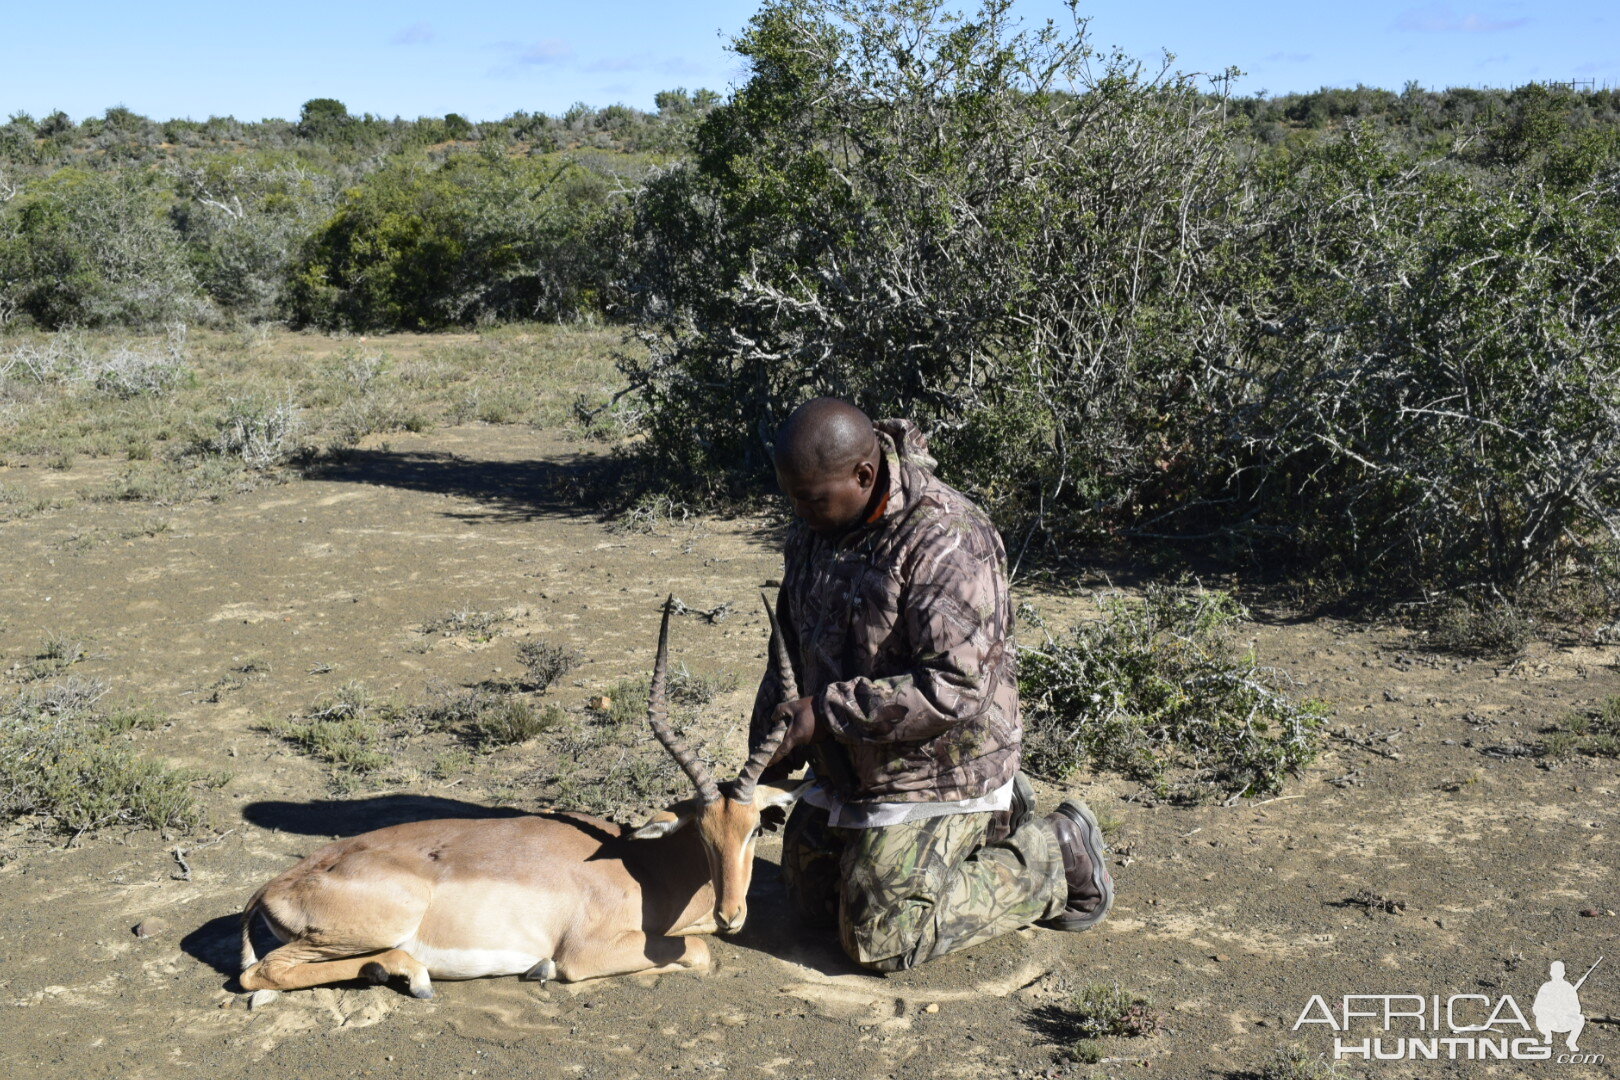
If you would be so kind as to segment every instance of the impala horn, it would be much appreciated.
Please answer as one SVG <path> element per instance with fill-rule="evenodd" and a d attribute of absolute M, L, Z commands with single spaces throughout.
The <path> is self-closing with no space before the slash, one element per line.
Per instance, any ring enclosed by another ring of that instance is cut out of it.
<path fill-rule="evenodd" d="M 785 719 L 776 725 L 748 758 L 735 784 L 734 797 L 743 802 L 751 802 L 759 777 L 779 746 L 787 731 L 788 723 Z M 762 593 L 762 598 L 771 628 L 770 647 L 771 659 L 783 705 L 800 697 L 791 659 L 772 605 Z"/>
<path fill-rule="evenodd" d="M 667 684 L 667 660 L 669 627 L 674 601 L 671 595 L 664 606 L 659 642 L 648 702 L 648 721 L 657 739 L 671 755 L 694 784 L 703 803 L 710 804 L 720 801 L 721 794 L 708 768 L 673 730 L 668 723 Z"/>

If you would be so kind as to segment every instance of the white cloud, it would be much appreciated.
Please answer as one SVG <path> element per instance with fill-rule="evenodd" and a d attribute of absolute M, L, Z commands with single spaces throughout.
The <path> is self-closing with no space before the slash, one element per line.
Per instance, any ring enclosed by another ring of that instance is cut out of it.
<path fill-rule="evenodd" d="M 584 72 L 607 73 L 652 71 L 665 76 L 686 76 L 707 74 L 705 69 L 680 57 L 660 57 L 647 53 L 633 55 L 601 58 L 590 62 L 583 66 Z"/>
<path fill-rule="evenodd" d="M 548 38 L 530 44 L 519 49 L 515 58 L 516 62 L 523 65 L 548 65 L 568 63 L 574 56 L 574 50 L 565 40 L 557 38 Z"/>
<path fill-rule="evenodd" d="M 1397 18 L 1393 28 L 1404 31 L 1447 33 L 1487 33 L 1515 29 L 1527 24 L 1530 20 L 1526 18 L 1498 19 L 1477 13 L 1459 14 L 1447 4 L 1432 4 L 1424 7 L 1408 9 Z"/>
<path fill-rule="evenodd" d="M 390 38 L 391 43 L 397 45 L 408 45 L 427 44 L 436 40 L 437 36 L 431 25 L 426 22 L 420 21 L 399 31 Z"/>

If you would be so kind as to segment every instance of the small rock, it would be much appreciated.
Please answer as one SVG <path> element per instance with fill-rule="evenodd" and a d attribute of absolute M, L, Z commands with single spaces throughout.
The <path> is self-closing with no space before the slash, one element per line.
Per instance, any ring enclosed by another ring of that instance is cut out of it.
<path fill-rule="evenodd" d="M 939 1012 L 939 1005 L 936 1003 L 929 1003 L 923 1007 L 923 1013 L 934 1014 Z"/>
<path fill-rule="evenodd" d="M 763 587 L 770 588 L 777 588 L 781 587 L 781 583 L 780 579 L 774 578 L 767 578 L 763 583 Z"/>
<path fill-rule="evenodd" d="M 1579 910 L 1580 917 L 1599 917 L 1602 913 L 1599 908 L 1592 907 Z"/>
<path fill-rule="evenodd" d="M 144 919 L 131 929 L 137 938 L 144 939 L 152 937 L 163 932 L 168 929 L 169 923 L 161 917 L 155 916 Z"/>
<path fill-rule="evenodd" d="M 611 710 L 613 703 L 612 698 L 606 695 L 600 695 L 590 698 L 587 702 L 587 707 L 595 711 L 605 712 Z"/>
<path fill-rule="evenodd" d="M 1218 963 L 1225 963 L 1230 959 L 1228 955 L 1223 953 L 1212 954 L 1211 959 Z"/>
<path fill-rule="evenodd" d="M 248 1000 L 248 1006 L 250 1010 L 257 1010 L 264 1007 L 273 1002 L 279 997 L 279 992 L 271 989 L 261 989 L 252 993 Z"/>

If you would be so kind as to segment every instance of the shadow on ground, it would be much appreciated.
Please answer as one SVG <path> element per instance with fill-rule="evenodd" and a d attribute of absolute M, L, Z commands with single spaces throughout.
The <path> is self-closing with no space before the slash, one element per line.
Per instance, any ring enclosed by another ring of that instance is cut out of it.
<path fill-rule="evenodd" d="M 547 516 L 589 517 L 605 521 L 620 512 L 635 494 L 630 479 L 632 465 L 610 455 L 584 454 L 560 455 L 554 459 L 509 461 L 470 458 L 451 452 L 371 450 L 350 450 L 334 462 L 310 471 L 310 479 L 375 485 L 472 498 L 484 504 L 479 510 L 451 512 L 445 516 L 472 521 L 528 521 Z"/>
<path fill-rule="evenodd" d="M 306 802 L 268 801 L 252 803 L 243 808 L 243 818 L 256 826 L 304 835 L 332 837 L 354 835 L 376 829 L 417 821 L 448 818 L 500 818 L 521 816 L 526 812 L 507 807 L 497 807 L 432 796 L 399 794 L 349 800 L 319 800 Z"/>

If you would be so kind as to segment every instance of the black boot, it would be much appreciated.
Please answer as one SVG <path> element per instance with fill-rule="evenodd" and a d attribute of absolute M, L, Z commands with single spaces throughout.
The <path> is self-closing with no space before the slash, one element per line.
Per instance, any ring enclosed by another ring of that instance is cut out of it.
<path fill-rule="evenodd" d="M 1107 864 L 1107 847 L 1094 815 L 1085 803 L 1067 800 L 1044 820 L 1052 830 L 1062 851 L 1068 888 L 1068 903 L 1062 914 L 1038 924 L 1052 929 L 1077 932 L 1089 929 L 1106 917 L 1114 898 L 1114 888 Z"/>

